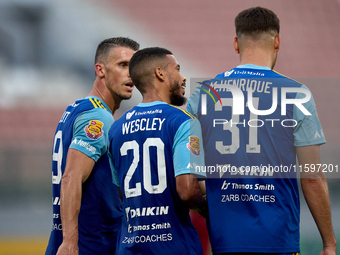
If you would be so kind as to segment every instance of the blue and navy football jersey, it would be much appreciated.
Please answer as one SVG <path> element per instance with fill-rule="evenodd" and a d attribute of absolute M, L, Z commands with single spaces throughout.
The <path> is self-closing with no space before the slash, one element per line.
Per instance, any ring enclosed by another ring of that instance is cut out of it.
<path fill-rule="evenodd" d="M 53 223 L 52 230 L 48 246 L 46 251 L 46 255 L 56 254 L 57 251 L 62 242 L 62 226 L 60 216 L 60 193 L 61 179 L 65 169 L 67 154 L 69 148 L 76 149 L 91 158 L 96 162 L 89 178 L 83 183 L 81 207 L 78 219 L 78 223 L 79 239 L 78 243 L 79 249 L 79 254 L 112 254 L 115 252 L 117 236 L 121 225 L 122 213 L 122 205 L 117 186 L 112 183 L 110 166 L 107 154 L 108 144 L 108 131 L 113 122 L 113 116 L 111 111 L 106 104 L 96 97 L 88 97 L 79 100 L 68 106 L 61 118 L 56 130 L 52 154 L 52 158 L 53 208 Z"/>
<path fill-rule="evenodd" d="M 243 65 L 218 75 L 214 79 L 203 82 L 195 91 L 189 100 L 187 110 L 196 116 L 201 122 L 205 155 L 207 177 L 206 184 L 209 215 L 207 222 L 213 253 L 236 252 L 283 253 L 294 252 L 299 252 L 299 224 L 300 210 L 297 174 L 300 170 L 296 165 L 296 159 L 295 146 L 305 146 L 325 143 L 324 135 L 316 113 L 315 103 L 311 94 L 307 87 L 268 68 L 251 65 Z"/>
<path fill-rule="evenodd" d="M 199 122 L 190 114 L 181 109 L 163 102 L 153 102 L 151 103 L 141 103 L 125 113 L 122 117 L 113 124 L 109 132 L 109 138 L 110 142 L 109 155 L 112 164 L 113 180 L 121 189 L 123 196 L 124 215 L 116 253 L 125 255 L 134 254 L 169 254 L 173 255 L 176 251 L 182 254 L 202 254 L 202 249 L 199 237 L 189 217 L 189 209 L 182 204 L 176 189 L 176 176 L 193 173 L 198 177 L 205 177 L 205 174 L 200 172 L 200 166 L 204 166 L 204 156 L 201 150 L 201 130 Z"/>

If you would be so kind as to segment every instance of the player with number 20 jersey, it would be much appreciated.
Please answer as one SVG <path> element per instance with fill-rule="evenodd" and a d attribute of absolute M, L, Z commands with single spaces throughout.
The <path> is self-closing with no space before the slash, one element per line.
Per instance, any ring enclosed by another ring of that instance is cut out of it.
<path fill-rule="evenodd" d="M 113 124 L 109 132 L 110 147 L 109 152 L 112 165 L 114 182 L 120 186 L 123 196 L 124 213 L 121 231 L 117 245 L 117 254 L 173 254 L 176 250 L 183 254 L 202 254 L 202 249 L 198 235 L 189 217 L 189 209 L 182 205 L 176 189 L 176 176 L 184 174 L 190 174 L 194 165 L 204 165 L 204 158 L 201 149 L 201 129 L 198 120 L 188 113 L 179 108 L 160 101 L 155 101 L 148 103 L 141 103 L 126 113 Z"/>

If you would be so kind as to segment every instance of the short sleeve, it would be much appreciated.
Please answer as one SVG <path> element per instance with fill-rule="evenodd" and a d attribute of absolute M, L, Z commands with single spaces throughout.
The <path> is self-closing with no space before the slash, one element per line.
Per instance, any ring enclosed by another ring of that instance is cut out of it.
<path fill-rule="evenodd" d="M 173 151 L 173 160 L 174 164 L 175 176 L 186 174 L 193 174 L 200 178 L 205 178 L 206 176 L 205 172 L 202 171 L 205 164 L 204 159 L 204 154 L 202 142 L 202 135 L 200 123 L 197 119 L 190 119 L 182 123 L 182 124 L 178 129 L 174 138 Z"/>
<path fill-rule="evenodd" d="M 295 104 L 293 110 L 293 117 L 297 124 L 294 129 L 294 146 L 305 146 L 322 144 L 326 142 L 324 134 L 319 120 L 317 114 L 317 112 L 313 96 L 311 96 L 311 99 L 307 102 L 302 105 L 312 114 L 310 115 L 305 115 Z M 305 97 L 306 96 L 302 93 L 297 93 L 296 99 Z M 301 88 L 308 89 L 304 84 Z"/>
<path fill-rule="evenodd" d="M 96 108 L 89 111 L 84 112 L 77 117 L 74 124 L 73 129 L 73 134 L 72 141 L 69 148 L 75 149 L 85 154 L 89 157 L 96 161 L 103 155 L 107 152 L 108 144 L 108 132 L 113 122 L 113 117 L 107 110 Z"/>

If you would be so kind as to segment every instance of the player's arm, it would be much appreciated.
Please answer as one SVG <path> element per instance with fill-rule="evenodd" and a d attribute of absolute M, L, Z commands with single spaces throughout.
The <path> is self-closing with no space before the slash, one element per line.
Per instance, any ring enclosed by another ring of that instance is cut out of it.
<path fill-rule="evenodd" d="M 184 174 L 176 177 L 176 189 L 179 196 L 183 204 L 189 208 L 198 212 L 203 216 L 205 216 L 206 206 L 206 201 L 203 196 L 198 180 L 194 177 L 189 174 Z"/>
<path fill-rule="evenodd" d="M 336 254 L 336 242 L 332 227 L 330 203 L 327 181 L 323 172 L 321 171 L 308 172 L 308 165 L 314 164 L 316 166 L 321 163 L 319 148 L 319 145 L 326 142 L 319 119 L 318 118 L 313 95 L 311 99 L 302 105 L 312 114 L 310 115 L 304 115 L 294 104 L 293 117 L 298 123 L 294 130 L 294 142 L 300 166 L 303 166 L 303 170 L 301 174 L 301 187 L 308 206 L 315 221 L 322 238 L 324 250 L 320 254 L 325 255 Z M 298 93 L 296 97 L 300 99 L 304 97 L 303 93 Z M 304 84 L 301 88 L 308 89 Z M 320 135 L 315 137 L 316 132 Z"/>
<path fill-rule="evenodd" d="M 206 194 L 206 187 L 205 180 L 199 180 L 199 184 L 201 191 L 204 197 Z"/>
<path fill-rule="evenodd" d="M 93 169 L 95 161 L 80 151 L 73 149 L 69 149 L 66 164 L 65 171 L 62 178 L 61 183 L 60 206 L 60 211 L 63 230 L 63 242 L 59 248 L 57 255 L 78 254 L 78 216 L 80 211 L 82 191 L 82 184 L 86 181 Z"/>
<path fill-rule="evenodd" d="M 319 230 L 323 243 L 323 250 L 319 255 L 336 255 L 336 240 L 334 234 L 332 225 L 330 203 L 327 181 L 323 172 L 321 171 L 310 172 L 306 166 L 301 173 L 301 185 L 304 196 L 308 206 Z M 306 146 L 296 147 L 299 164 L 303 166 L 306 164 L 321 164 L 319 149 L 319 145 L 313 145 L 311 146 Z"/>
<path fill-rule="evenodd" d="M 196 169 L 196 166 L 204 166 L 204 153 L 202 149 L 202 141 L 201 126 L 197 119 L 190 119 L 185 122 L 179 127 L 174 140 L 173 153 L 174 167 L 176 179 L 176 190 L 183 204 L 191 209 L 199 212 L 202 216 L 206 216 L 206 200 L 203 196 L 199 182 L 197 178 L 201 179 L 205 179 L 205 174 Z"/>

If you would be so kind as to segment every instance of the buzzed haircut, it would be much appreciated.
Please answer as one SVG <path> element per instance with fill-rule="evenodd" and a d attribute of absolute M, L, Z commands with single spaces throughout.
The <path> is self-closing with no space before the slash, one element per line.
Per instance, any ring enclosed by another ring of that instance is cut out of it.
<path fill-rule="evenodd" d="M 135 41 L 129 38 L 125 37 L 112 37 L 114 38 L 109 38 L 104 40 L 98 45 L 95 56 L 95 64 L 98 63 L 104 63 L 106 60 L 108 56 L 109 51 L 113 48 L 116 47 L 126 47 L 131 49 L 135 51 L 139 50 L 140 44 Z"/>
<path fill-rule="evenodd" d="M 130 76 L 134 84 L 138 90 L 142 93 L 144 93 L 144 87 L 149 83 L 153 76 L 155 68 L 158 67 L 165 68 L 165 66 L 162 66 L 162 62 L 166 59 L 166 55 L 173 55 L 172 52 L 164 48 L 156 47 L 152 47 L 148 48 L 145 48 L 136 52 L 132 57 L 129 64 L 129 70 Z"/>
<path fill-rule="evenodd" d="M 276 14 L 272 11 L 268 9 L 261 7 L 255 7 L 244 10 L 239 13 L 235 19 L 235 25 L 237 38 L 243 35 L 255 37 L 258 35 L 265 33 L 272 32 L 275 34 L 279 34 L 280 28 L 280 23 L 279 19 Z"/>

